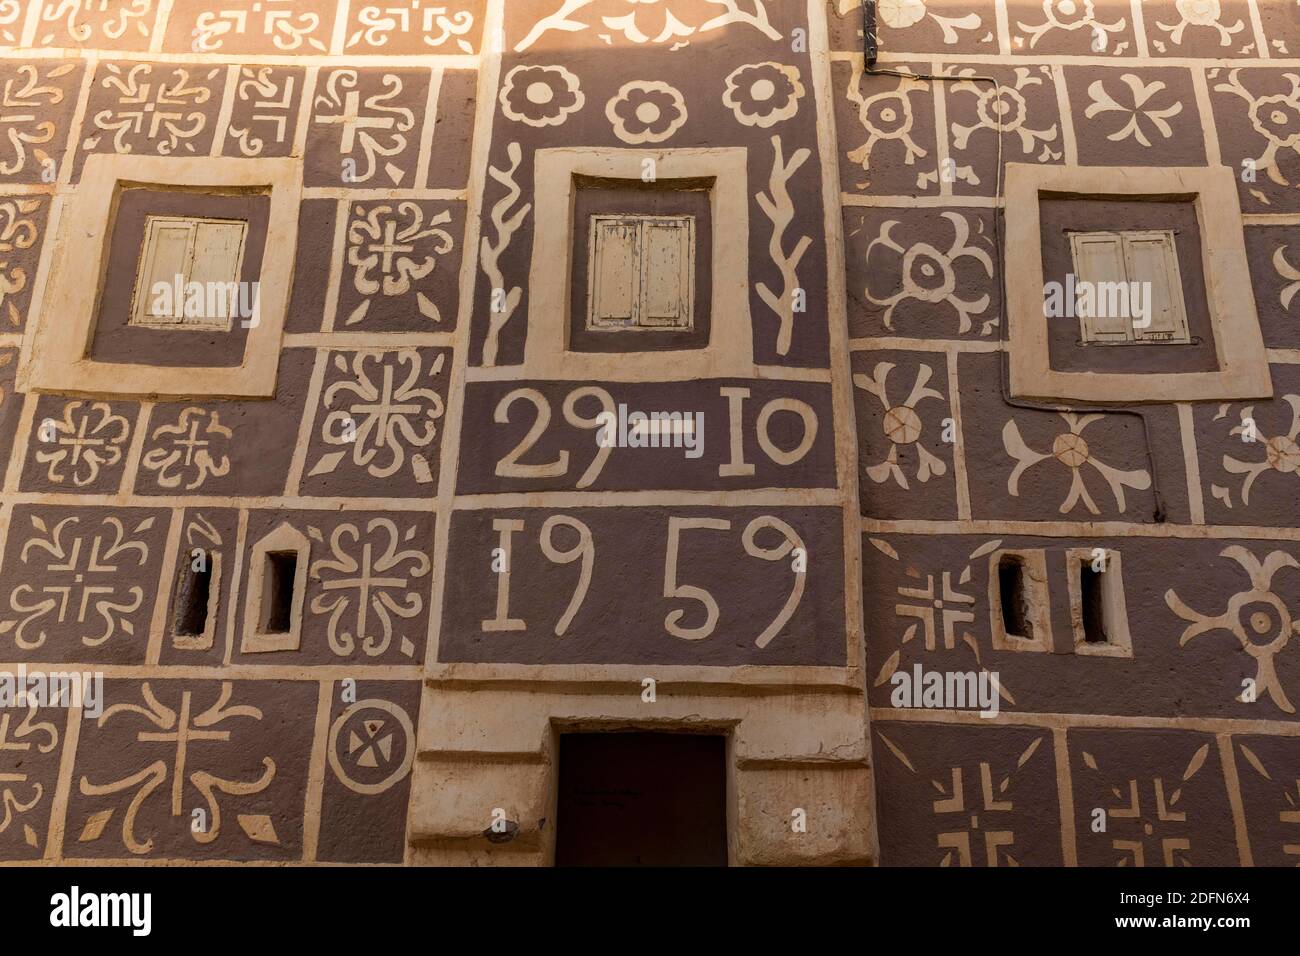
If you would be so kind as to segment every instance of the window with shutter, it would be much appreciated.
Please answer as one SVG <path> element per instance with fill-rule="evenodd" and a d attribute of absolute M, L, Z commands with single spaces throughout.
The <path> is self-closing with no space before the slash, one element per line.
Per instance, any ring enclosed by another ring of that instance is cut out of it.
<path fill-rule="evenodd" d="M 1081 308 L 1079 315 L 1083 343 L 1091 344 L 1186 344 L 1191 341 L 1173 231 L 1172 230 L 1073 233 L 1070 237 L 1076 284 L 1088 286 L 1089 308 Z"/>
<path fill-rule="evenodd" d="M 240 221 L 150 215 L 147 219 L 129 324 L 135 326 L 198 329 L 227 329 L 238 298 L 237 283 L 248 224 Z"/>
<path fill-rule="evenodd" d="M 690 331 L 693 327 L 695 221 L 693 217 L 615 216 L 592 216 L 591 221 L 587 328 L 591 330 L 625 330 Z"/>

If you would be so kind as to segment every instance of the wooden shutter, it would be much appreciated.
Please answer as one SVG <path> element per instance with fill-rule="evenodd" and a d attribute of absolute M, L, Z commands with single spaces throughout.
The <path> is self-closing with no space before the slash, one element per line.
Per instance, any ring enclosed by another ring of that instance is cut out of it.
<path fill-rule="evenodd" d="M 1190 342 L 1181 277 L 1177 257 L 1174 233 L 1167 231 L 1125 233 L 1124 239 L 1126 263 L 1130 281 L 1143 284 L 1150 297 L 1150 324 L 1144 328 L 1134 328 L 1135 338 L 1139 341 L 1183 343 Z"/>
<path fill-rule="evenodd" d="M 596 216 L 592 220 L 591 256 L 589 260 L 589 328 L 627 327 L 635 324 L 640 290 L 640 224 L 633 218 Z"/>
<path fill-rule="evenodd" d="M 1127 282 L 1127 271 L 1122 236 L 1117 233 L 1077 233 L 1070 236 L 1073 256 L 1075 277 L 1078 282 L 1088 282 L 1096 290 L 1107 284 Z M 1131 320 L 1124 315 L 1079 315 L 1082 340 L 1087 343 L 1122 342 L 1130 341 L 1132 337 Z M 1105 310 L 1094 295 L 1092 312 L 1096 313 Z"/>
<path fill-rule="evenodd" d="M 693 257 L 693 220 L 684 218 L 646 220 L 643 224 L 642 288 L 640 326 L 681 328 L 689 327 L 692 295 L 691 285 Z"/>

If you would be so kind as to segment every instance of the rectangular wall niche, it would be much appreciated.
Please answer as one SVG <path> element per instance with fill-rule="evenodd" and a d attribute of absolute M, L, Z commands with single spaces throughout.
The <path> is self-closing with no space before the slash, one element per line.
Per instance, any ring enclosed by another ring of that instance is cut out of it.
<path fill-rule="evenodd" d="M 1045 552 L 1040 549 L 1026 550 L 999 550 L 990 555 L 988 584 L 992 643 L 995 649 L 1004 650 L 1050 652 L 1052 648 L 1050 599 L 1048 590 Z"/>

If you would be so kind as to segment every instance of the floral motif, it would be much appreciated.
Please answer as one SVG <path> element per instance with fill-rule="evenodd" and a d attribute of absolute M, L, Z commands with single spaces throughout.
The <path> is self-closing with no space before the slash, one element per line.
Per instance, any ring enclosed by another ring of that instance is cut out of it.
<path fill-rule="evenodd" d="M 218 412 L 195 407 L 186 407 L 175 423 L 161 425 L 151 434 L 151 441 L 160 443 L 143 456 L 141 463 L 144 468 L 158 472 L 157 481 L 160 487 L 170 489 L 181 487 L 188 491 L 200 488 L 208 477 L 222 477 L 230 471 L 230 462 L 226 452 L 233 437 L 233 431 L 220 423 Z"/>
<path fill-rule="evenodd" d="M 125 417 L 115 414 L 107 402 L 72 401 L 65 404 L 62 421 L 48 419 L 41 425 L 39 437 L 43 443 L 55 445 L 54 449 L 38 451 L 35 456 L 37 463 L 48 464 L 47 477 L 52 483 L 63 483 L 69 476 L 76 487 L 84 487 L 93 483 L 99 476 L 102 467 L 113 468 L 121 460 L 123 448 L 131 425 Z"/>
<path fill-rule="evenodd" d="M 312 613 L 329 615 L 327 638 L 332 653 L 345 657 L 356 651 L 358 640 L 366 657 L 378 657 L 387 651 L 392 641 L 395 617 L 404 621 L 416 617 L 423 609 L 423 599 L 413 583 L 429 573 L 431 566 L 428 556 L 418 547 L 399 549 L 400 544 L 411 544 L 419 530 L 413 525 L 400 534 L 395 523 L 387 518 L 373 518 L 367 524 L 364 536 L 355 524 L 341 524 L 332 531 L 329 544 L 330 555 L 311 563 L 310 577 L 321 582 L 321 592 L 309 603 Z M 412 640 L 402 635 L 400 651 L 410 658 L 416 649 Z M 317 528 L 309 528 L 309 535 L 323 544 L 323 537 Z"/>
<path fill-rule="evenodd" d="M 1081 501 L 1092 515 L 1101 513 L 1084 483 L 1082 470 L 1085 465 L 1089 466 L 1106 481 L 1121 513 L 1126 510 L 1125 487 L 1143 491 L 1151 487 L 1151 477 L 1145 470 L 1121 470 L 1106 464 L 1094 455 L 1082 433 L 1091 424 L 1106 417 L 1102 414 L 1079 415 L 1075 413 L 1059 412 L 1068 425 L 1068 431 L 1057 434 L 1050 452 L 1042 453 L 1030 448 L 1024 441 L 1014 419 L 1007 422 L 1001 435 L 1006 453 L 1017 462 L 1007 481 L 1008 493 L 1015 498 L 1019 496 L 1019 480 L 1026 471 L 1040 462 L 1053 458 L 1071 471 L 1071 484 L 1067 497 L 1059 509 L 1062 514 L 1070 513 Z"/>
<path fill-rule="evenodd" d="M 1258 693 L 1269 695 L 1276 705 L 1288 714 L 1296 712 L 1282 686 L 1275 667 L 1275 658 L 1287 645 L 1294 634 L 1300 634 L 1300 623 L 1288 608 L 1286 601 L 1275 592 L 1273 579 L 1284 568 L 1300 569 L 1300 561 L 1284 551 L 1273 551 L 1262 562 L 1242 546 L 1234 545 L 1224 549 L 1219 555 L 1237 562 L 1249 577 L 1251 588 L 1233 596 L 1222 613 L 1216 616 L 1203 614 L 1187 606 L 1172 588 L 1165 593 L 1166 603 L 1177 616 L 1190 623 L 1180 638 L 1180 647 L 1202 634 L 1219 630 L 1227 631 L 1237 638 L 1243 651 L 1255 659 L 1257 667 L 1255 685 Z M 1293 585 L 1289 593 L 1296 593 Z"/>
<path fill-rule="evenodd" d="M 940 27 L 945 44 L 954 44 L 960 41 L 958 30 L 977 30 L 983 22 L 978 14 L 972 13 L 959 17 L 944 16 L 929 9 L 926 0 L 881 0 L 876 11 L 881 22 L 893 29 L 906 29 L 919 23 L 928 16 Z M 861 5 L 857 0 L 839 0 L 838 11 L 841 17 L 847 16 Z"/>
<path fill-rule="evenodd" d="M 1292 84 L 1289 93 L 1255 97 L 1242 85 L 1239 69 L 1232 69 L 1227 81 L 1216 84 L 1215 91 L 1234 94 L 1249 104 L 1249 116 L 1252 126 L 1266 141 L 1267 145 L 1261 155 L 1251 161 L 1254 166 L 1263 170 L 1274 183 L 1284 187 L 1293 185 L 1278 166 L 1279 152 L 1291 150 L 1300 156 L 1300 75 L 1288 73 L 1282 75 Z"/>
<path fill-rule="evenodd" d="M 1300 395 L 1290 394 L 1282 398 L 1292 408 L 1292 421 L 1287 434 L 1269 437 L 1255 436 L 1254 406 L 1247 406 L 1240 411 L 1241 424 L 1231 430 L 1230 435 L 1242 437 L 1245 443 L 1262 446 L 1264 457 L 1262 461 L 1246 462 L 1225 454 L 1222 461 L 1224 470 L 1233 474 L 1245 475 L 1239 492 L 1243 504 L 1249 505 L 1251 490 L 1256 480 L 1264 473 L 1270 470 L 1283 474 L 1295 474 L 1300 471 L 1300 446 L 1296 443 L 1300 434 Z M 1224 488 L 1225 503 L 1231 508 L 1231 499 Z M 1220 411 L 1220 418 L 1226 411 L 1226 407 Z"/>
<path fill-rule="evenodd" d="M 356 291 L 366 297 L 345 320 L 344 325 L 353 325 L 364 318 L 371 304 L 370 297 L 379 294 L 388 297 L 405 295 L 411 290 L 413 282 L 424 279 L 436 268 L 436 257 L 451 252 L 455 245 L 451 234 L 439 227 L 451 222 L 451 212 L 444 211 L 425 219 L 425 211 L 415 202 L 403 201 L 395 205 L 383 203 L 368 208 L 357 204 L 348 232 L 347 263 L 354 268 L 353 280 Z M 442 321 L 438 308 L 423 292 L 416 290 L 416 306 L 422 314 L 436 322 Z"/>
<path fill-rule="evenodd" d="M 78 627 L 82 645 L 93 648 L 104 644 L 117 630 L 134 637 L 136 628 L 130 616 L 143 606 L 144 587 L 126 584 L 126 563 L 133 554 L 136 568 L 144 568 L 149 559 L 149 545 L 138 537 L 129 537 L 123 522 L 117 517 L 104 517 L 95 531 L 80 529 L 81 516 L 67 516 L 51 529 L 42 517 L 32 514 L 29 519 L 35 534 L 22 545 L 18 561 L 33 568 L 37 585 L 19 584 L 10 593 L 9 608 L 21 617 L 0 620 L 0 635 L 12 632 L 17 648 L 30 651 L 44 646 L 48 635 L 45 628 L 54 625 Z M 130 535 L 142 536 L 153 527 L 154 517 L 147 517 L 135 525 Z M 34 552 L 45 552 L 48 556 L 43 569 L 29 564 Z M 96 622 L 103 622 L 99 632 L 95 633 Z"/>
<path fill-rule="evenodd" d="M 585 96 L 580 87 L 579 78 L 563 66 L 536 66 L 522 65 L 514 68 L 505 77 L 499 96 L 504 115 L 511 120 L 535 127 L 559 126 L 585 105 Z"/>
<path fill-rule="evenodd" d="M 864 172 L 870 172 L 871 155 L 877 144 L 883 141 L 897 141 L 905 147 L 904 164 L 913 166 L 917 159 L 926 157 L 929 153 L 917 144 L 912 136 L 915 119 L 909 95 L 911 89 L 920 88 L 916 81 L 904 80 L 897 89 L 863 97 L 861 90 L 863 71 L 855 69 L 848 87 L 848 98 L 857 105 L 859 121 L 868 134 L 866 142 L 847 154 L 850 161 L 861 166 Z M 918 187 L 922 186 L 922 177 L 918 177 Z"/>
<path fill-rule="evenodd" d="M 953 239 L 946 251 L 941 251 L 929 243 L 919 242 L 906 249 L 893 238 L 891 231 L 901 223 L 894 219 L 883 223 L 879 235 L 867 246 L 866 255 L 868 262 L 875 248 L 887 249 L 901 256 L 902 287 L 890 297 L 878 298 L 872 292 L 869 279 L 865 295 L 874 304 L 887 307 L 881 321 L 887 329 L 893 329 L 892 318 L 895 308 L 904 301 L 911 300 L 935 305 L 946 304 L 956 310 L 959 321 L 959 333 L 967 333 L 972 327 L 971 316 L 985 313 L 990 303 L 990 296 L 986 294 L 975 300 L 962 299 L 957 292 L 956 263 L 963 259 L 971 259 L 978 263 L 990 278 L 993 274 L 992 260 L 987 252 L 969 243 L 970 227 L 963 215 L 949 211 L 942 214 L 953 228 Z M 984 323 L 981 334 L 988 335 L 997 320 Z M 875 273 L 868 269 L 868 275 L 874 277 Z"/>
<path fill-rule="evenodd" d="M 1234 36 L 1245 30 L 1245 24 L 1240 18 L 1230 27 L 1225 26 L 1221 21 L 1223 13 L 1220 0 L 1175 0 L 1174 7 L 1180 18 L 1178 23 L 1170 25 L 1156 19 L 1156 26 L 1167 34 L 1172 43 L 1181 45 L 1187 26 L 1202 26 L 1214 28 L 1219 35 L 1221 47 L 1231 46 Z M 1163 43 L 1159 48 L 1163 50 Z"/>
<path fill-rule="evenodd" d="M 436 391 L 418 385 L 422 378 L 435 379 L 440 373 L 446 356 L 440 353 L 424 375 L 422 356 L 414 350 L 405 349 L 389 354 L 357 352 L 349 364 L 342 354 L 333 356 L 336 370 L 347 377 L 327 387 L 321 401 L 331 410 L 321 426 L 321 436 L 326 445 L 345 446 L 351 450 L 324 453 L 311 470 L 309 476 L 332 473 L 349 453 L 354 466 L 364 469 L 373 478 L 390 478 L 405 468 L 410 448 L 427 448 L 437 435 L 437 422 L 444 413 L 444 403 Z M 426 484 L 434 481 L 428 459 L 419 452 L 410 455 L 412 470 L 418 482 Z"/>
<path fill-rule="evenodd" d="M 138 730 L 130 754 L 145 761 L 160 744 L 170 750 L 170 760 L 165 755 L 109 784 L 94 784 L 86 774 L 79 779 L 79 790 L 84 796 L 99 797 L 135 790 L 122 818 L 121 837 L 126 850 L 140 856 L 153 850 L 153 838 L 140 839 L 136 832 L 138 814 L 152 795 L 171 777 L 172 787 L 162 792 L 169 797 L 171 818 L 189 817 L 191 807 L 183 800 L 186 781 L 201 794 L 206 812 L 205 827 L 184 826 L 196 844 L 209 845 L 219 838 L 223 819 L 217 794 L 241 797 L 263 792 L 276 775 L 276 763 L 269 755 L 260 758 L 261 771 L 251 780 L 226 779 L 204 769 L 203 757 L 212 758 L 211 747 L 195 747 L 194 743 L 231 743 L 233 731 L 227 721 L 239 719 L 261 721 L 264 713 L 254 705 L 229 705 L 233 694 L 231 681 L 223 681 L 215 702 L 201 711 L 193 702 L 194 690 L 182 690 L 175 709 L 160 701 L 147 681 L 141 685 L 142 704 L 120 703 L 107 707 L 97 721 L 101 728 L 119 715 L 133 715 L 156 727 L 156 731 Z M 270 817 L 240 815 L 237 820 L 246 833 L 255 834 L 265 842 L 278 843 Z M 80 838 L 83 843 L 100 838 L 114 811 L 110 809 L 90 815 Z"/>
<path fill-rule="evenodd" d="M 705 4 L 693 4 L 686 11 L 668 0 L 659 5 L 660 0 L 563 0 L 554 12 L 536 22 L 528 34 L 515 48 L 515 52 L 523 52 L 540 40 L 547 32 L 556 31 L 571 33 L 589 29 L 594 25 L 574 17 L 595 4 L 611 13 L 600 16 L 599 23 L 610 32 L 596 35 L 606 43 L 611 43 L 615 33 L 634 44 L 671 44 L 673 50 L 688 43 L 691 37 L 735 24 L 749 26 L 775 41 L 782 39 L 782 35 L 769 21 L 764 0 L 743 0 L 749 9 L 741 9 L 741 0 L 705 0 Z M 708 19 L 698 22 L 701 14 L 708 14 Z"/>
<path fill-rule="evenodd" d="M 383 91 L 363 97 L 359 88 L 359 73 L 353 69 L 341 69 L 331 73 L 325 85 L 325 92 L 315 98 L 314 105 L 319 111 L 315 118 L 317 125 L 338 125 L 341 130 L 339 150 L 341 155 L 350 156 L 358 147 L 362 152 L 365 165 L 350 174 L 350 182 L 366 183 L 376 174 L 380 160 L 401 154 L 408 146 L 407 134 L 415 128 L 415 115 L 410 108 L 390 104 L 401 101 L 404 91 L 403 80 L 395 73 L 385 73 L 380 80 Z M 404 177 L 405 171 L 388 162 L 384 168 L 391 181 L 397 186 Z"/>
<path fill-rule="evenodd" d="M 1101 44 L 1103 50 L 1105 34 L 1123 31 L 1127 21 L 1122 17 L 1117 22 L 1105 23 L 1097 19 L 1094 0 L 1041 0 L 1045 21 L 1034 26 L 1018 21 L 1016 25 L 1030 36 L 1030 49 L 1034 48 L 1043 36 L 1056 29 L 1072 32 L 1086 28 L 1092 30 L 1095 38 L 1094 44 Z"/>
<path fill-rule="evenodd" d="M 138 63 L 127 68 L 113 63 L 104 64 L 106 74 L 99 84 L 105 89 L 117 91 L 116 103 L 93 114 L 93 127 L 100 132 L 86 137 L 82 148 L 89 150 L 97 149 L 103 134 L 111 132 L 114 151 L 121 154 L 131 153 L 136 145 L 151 147 L 161 155 L 172 155 L 182 148 L 189 153 L 198 153 L 198 138 L 208 126 L 208 115 L 200 108 L 211 99 L 224 71 L 215 67 L 199 77 L 181 66 L 169 71 L 161 65 Z"/>
<path fill-rule="evenodd" d="M 793 117 L 798 111 L 799 101 L 806 93 L 797 67 L 769 61 L 740 66 L 726 78 L 726 88 L 722 103 L 732 110 L 738 122 L 747 126 L 754 126 L 765 129 Z"/>
<path fill-rule="evenodd" d="M 909 27 L 921 21 L 927 15 L 927 9 L 924 0 L 882 0 L 877 11 L 881 20 L 889 26 L 898 29 Z"/>
<path fill-rule="evenodd" d="M 968 127 L 954 122 L 951 127 L 954 135 L 953 144 L 956 149 L 965 150 L 973 133 L 982 128 L 996 132 L 1017 134 L 1023 154 L 1033 155 L 1036 146 L 1041 142 L 1042 148 L 1035 160 L 1040 163 L 1062 159 L 1062 152 L 1051 149 L 1049 144 L 1058 140 L 1058 123 L 1046 128 L 1036 128 L 1029 125 L 1029 110 L 1024 91 L 1031 87 L 1044 85 L 1044 78 L 1024 66 L 1015 69 L 1015 87 L 1001 84 L 994 87 L 969 81 L 958 82 L 953 86 L 954 93 L 970 94 L 975 97 L 976 122 Z M 973 74 L 972 68 L 962 68 L 957 75 Z M 972 174 L 971 183 L 976 182 Z"/>
<path fill-rule="evenodd" d="M 934 369 L 922 363 L 918 368 L 911 391 L 901 404 L 892 404 L 888 396 L 888 376 L 896 367 L 893 363 L 881 362 L 875 366 L 870 376 L 859 374 L 853 376 L 854 384 L 876 397 L 885 411 L 881 428 L 890 445 L 886 458 L 881 462 L 866 468 L 867 475 L 876 483 L 883 483 L 891 479 L 904 489 L 909 489 L 908 479 L 898 464 L 899 447 L 915 445 L 918 462 L 916 479 L 924 484 L 933 476 L 943 476 L 947 470 L 947 465 L 918 442 L 923 432 L 923 420 L 916 410 L 918 404 L 927 399 L 945 400 L 943 394 L 927 386 Z"/>
<path fill-rule="evenodd" d="M 664 142 L 673 136 L 687 121 L 686 104 L 681 93 L 666 82 L 640 80 L 624 84 L 606 106 L 606 115 L 613 126 L 615 134 L 622 141 L 632 145 Z"/>
<path fill-rule="evenodd" d="M 1163 109 L 1144 108 L 1151 99 L 1166 88 L 1164 82 L 1156 81 L 1147 84 L 1134 74 L 1126 73 L 1120 79 L 1131 91 L 1132 106 L 1123 105 L 1107 92 L 1103 80 L 1096 80 L 1087 88 L 1091 103 L 1085 111 L 1085 116 L 1090 119 L 1101 113 L 1118 111 L 1130 115 L 1126 125 L 1107 136 L 1108 140 L 1116 142 L 1132 137 L 1145 148 L 1152 145 L 1140 120 L 1146 120 L 1166 139 L 1172 138 L 1173 130 L 1167 120 L 1182 113 L 1183 103 L 1176 101 Z"/>

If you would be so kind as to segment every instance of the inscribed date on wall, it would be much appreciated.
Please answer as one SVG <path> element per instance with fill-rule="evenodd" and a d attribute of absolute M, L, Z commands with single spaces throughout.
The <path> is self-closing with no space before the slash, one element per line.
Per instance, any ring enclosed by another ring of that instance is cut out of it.
<path fill-rule="evenodd" d="M 745 665 L 843 665 L 846 659 L 842 514 L 831 507 L 789 508 L 607 507 L 562 509 L 490 509 L 455 512 L 452 521 L 439 660 L 453 662 Z"/>
<path fill-rule="evenodd" d="M 458 491 L 462 494 L 548 490 L 708 490 L 730 488 L 828 488 L 836 486 L 831 387 L 824 383 L 719 379 L 670 383 L 486 382 L 467 387 Z"/>

